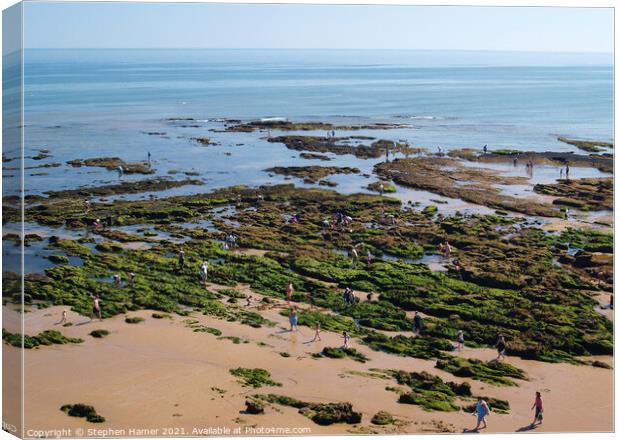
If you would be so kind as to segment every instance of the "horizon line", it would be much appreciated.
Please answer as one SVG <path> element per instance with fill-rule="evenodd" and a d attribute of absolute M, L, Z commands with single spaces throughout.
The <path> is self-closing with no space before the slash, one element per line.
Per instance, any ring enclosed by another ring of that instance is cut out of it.
<path fill-rule="evenodd" d="M 314 47 L 310 48 L 282 47 L 29 47 L 22 50 L 314 50 L 337 51 L 408 51 L 431 52 L 442 52 L 446 51 L 455 52 L 478 52 L 501 53 L 524 53 L 547 54 L 580 54 L 603 55 L 614 55 L 615 51 L 610 52 L 604 51 L 563 51 L 541 50 L 521 50 L 511 49 L 507 50 L 497 49 L 469 49 L 465 48 L 449 49 L 445 48 L 439 49 L 405 48 L 326 48 Z"/>

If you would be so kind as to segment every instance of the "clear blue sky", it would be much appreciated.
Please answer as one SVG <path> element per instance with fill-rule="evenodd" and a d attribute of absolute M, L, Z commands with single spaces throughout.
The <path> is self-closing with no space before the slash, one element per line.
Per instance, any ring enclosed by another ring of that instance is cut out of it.
<path fill-rule="evenodd" d="M 197 48 L 342 48 L 429 49 L 570 52 L 613 52 L 613 10 L 609 8 L 552 8 L 377 6 L 267 5 L 126 3 L 75 3 L 29 2 L 24 8 L 25 48 Z"/>

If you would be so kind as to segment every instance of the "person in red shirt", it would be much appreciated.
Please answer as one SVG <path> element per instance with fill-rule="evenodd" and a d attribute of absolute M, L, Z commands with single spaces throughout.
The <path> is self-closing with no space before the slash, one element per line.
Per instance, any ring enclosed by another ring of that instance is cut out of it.
<path fill-rule="evenodd" d="M 542 425 L 543 415 L 543 405 L 540 392 L 536 392 L 536 395 L 534 404 L 531 409 L 535 409 L 535 416 L 534 420 L 531 425 L 535 426 L 537 422 Z"/>

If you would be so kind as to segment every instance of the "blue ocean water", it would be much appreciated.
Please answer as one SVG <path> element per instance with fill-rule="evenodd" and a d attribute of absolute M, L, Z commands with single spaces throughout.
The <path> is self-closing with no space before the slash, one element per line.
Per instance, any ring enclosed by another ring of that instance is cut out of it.
<path fill-rule="evenodd" d="M 212 133 L 208 130 L 222 126 L 215 118 L 254 118 L 277 116 L 298 120 L 323 120 L 337 123 L 396 122 L 412 124 L 412 128 L 367 134 L 408 141 L 411 145 L 446 149 L 468 147 L 513 148 L 543 151 L 578 151 L 556 140 L 559 135 L 612 141 L 613 131 L 613 68 L 611 55 L 547 54 L 475 52 L 276 50 L 176 50 L 26 50 L 25 55 L 25 93 L 26 155 L 33 154 L 42 147 L 50 150 L 55 163 L 85 157 L 119 156 L 126 160 L 142 160 L 149 150 L 157 161 L 158 174 L 165 174 L 172 169 L 197 169 L 212 187 L 238 183 L 259 184 L 273 181 L 261 170 L 272 164 L 291 164 L 292 152 L 279 145 L 265 142 L 261 134 Z M 30 192 L 111 181 L 114 176 L 102 169 L 73 169 L 65 166 L 47 170 L 48 175 L 32 176 L 26 184 Z M 166 118 L 195 117 L 200 127 L 183 127 L 166 122 Z M 335 164 L 356 164 L 369 171 L 373 163 L 346 156 L 336 158 Z M 206 135 L 221 143 L 221 147 L 204 148 L 190 139 Z M 165 132 L 165 136 L 147 136 L 148 131 Z M 26 160 L 26 165 L 36 166 L 42 162 Z"/>

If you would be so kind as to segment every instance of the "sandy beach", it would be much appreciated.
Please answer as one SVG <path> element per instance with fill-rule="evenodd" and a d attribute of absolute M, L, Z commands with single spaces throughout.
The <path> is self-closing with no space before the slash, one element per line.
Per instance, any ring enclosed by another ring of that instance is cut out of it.
<path fill-rule="evenodd" d="M 130 430 L 149 429 L 148 433 L 198 435 L 216 427 L 239 428 L 246 434 L 246 427 L 306 428 L 305 434 L 385 433 L 462 432 L 475 426 L 475 417 L 461 411 L 453 413 L 427 412 L 415 406 L 398 404 L 395 393 L 384 390 L 395 381 L 360 376 L 354 373 L 378 369 L 400 369 L 408 371 L 427 371 L 448 380 L 456 380 L 454 376 L 434 368 L 434 362 L 395 356 L 371 350 L 354 341 L 352 345 L 372 360 L 364 364 L 347 359 L 314 359 L 309 355 L 325 347 L 342 345 L 341 336 L 324 330 L 321 342 L 310 343 L 314 332 L 305 326 L 295 333 L 289 332 L 287 320 L 276 312 L 283 303 L 260 312 L 267 318 L 278 323 L 276 327 L 259 329 L 193 314 L 189 317 L 173 316 L 169 319 L 153 319 L 149 310 L 129 313 L 146 319 L 140 324 L 127 324 L 121 315 L 100 322 L 69 312 L 68 321 L 75 324 L 62 330 L 65 335 L 85 339 L 83 344 L 43 347 L 25 352 L 25 387 L 26 429 L 47 430 L 66 428 Z M 486 432 L 528 431 L 533 415 L 531 408 L 535 391 L 541 391 L 545 404 L 544 423 L 534 428 L 536 432 L 584 431 L 604 432 L 613 430 L 613 370 L 584 366 L 527 361 L 511 357 L 506 361 L 526 371 L 529 381 L 517 380 L 519 387 L 500 387 L 470 380 L 474 394 L 488 394 L 510 401 L 510 415 L 491 414 Z M 296 398 L 319 402 L 349 401 L 364 416 L 361 424 L 320 427 L 290 408 L 273 406 L 263 415 L 244 414 L 246 397 L 257 392 L 285 394 Z M 241 386 L 228 370 L 239 366 L 267 369 L 284 387 L 268 387 L 257 390 Z M 61 306 L 30 312 L 25 317 L 26 332 L 31 335 L 47 329 L 57 329 L 62 311 Z M 101 425 L 86 424 L 83 419 L 68 417 L 58 409 L 69 401 L 92 404 L 107 420 Z M 235 346 L 231 340 L 219 340 L 213 335 L 193 331 L 183 323 L 190 318 L 221 330 L 224 336 L 236 336 L 247 342 Z M 370 424 L 369 419 L 381 409 L 393 414 L 401 423 L 384 428 Z M 4 325 L 10 332 L 19 330 L 19 315 L 5 306 L 3 310 Z M 492 349 L 466 349 L 460 355 L 491 360 L 496 355 Z M 100 340 L 87 335 L 94 329 L 107 329 L 111 334 Z M 12 366 L 6 364 L 14 357 L 4 356 L 5 370 Z M 604 361 L 613 365 L 612 357 L 600 357 Z M 280 352 L 290 353 L 290 358 L 281 357 Z"/>

